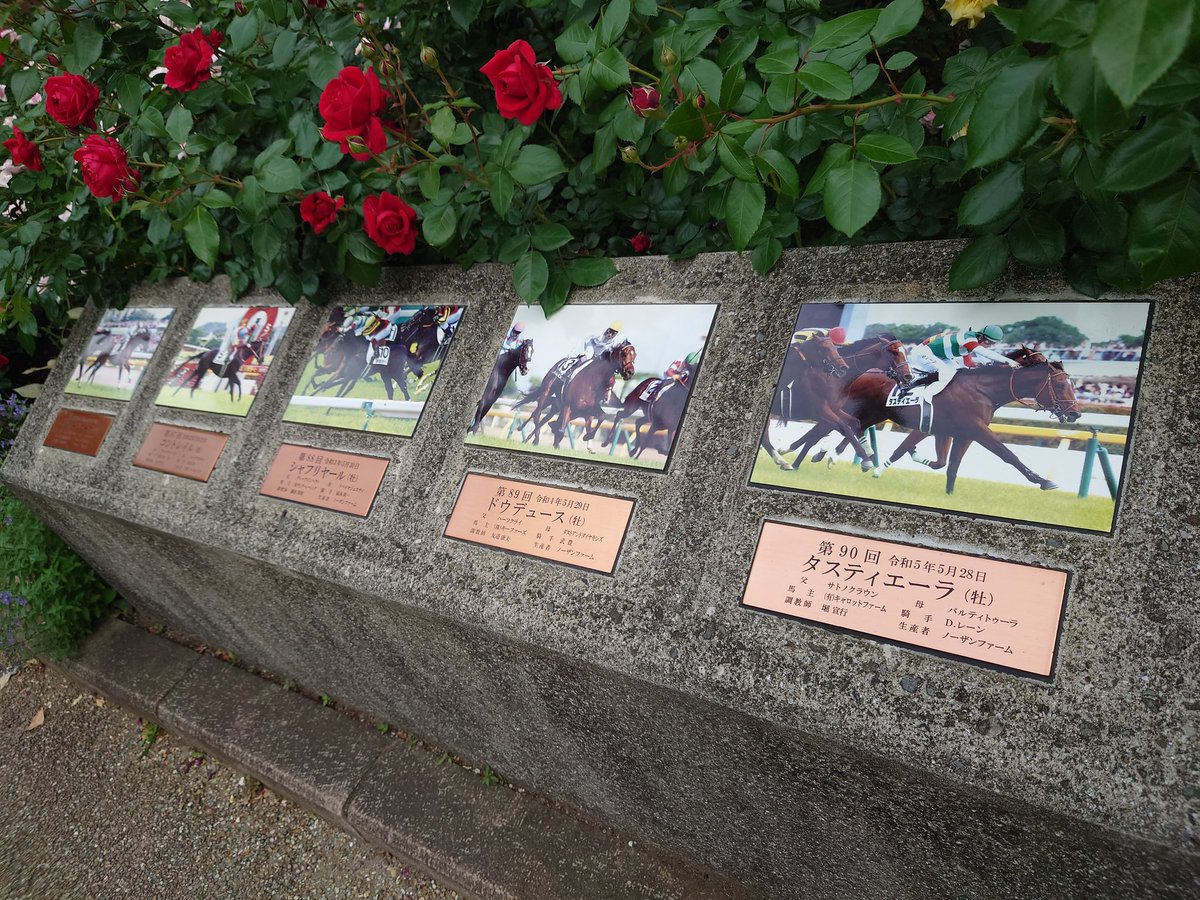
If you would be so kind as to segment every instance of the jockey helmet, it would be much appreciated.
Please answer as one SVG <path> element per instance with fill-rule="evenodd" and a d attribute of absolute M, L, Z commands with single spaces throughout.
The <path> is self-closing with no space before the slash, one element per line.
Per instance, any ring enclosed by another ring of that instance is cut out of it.
<path fill-rule="evenodd" d="M 621 320 L 613 320 L 609 325 L 607 330 L 611 331 L 615 333 L 621 331 L 623 324 Z"/>
<path fill-rule="evenodd" d="M 829 331 L 828 336 L 835 344 L 842 344 L 846 342 L 846 332 L 844 328 L 840 326 L 836 326 Z"/>
<path fill-rule="evenodd" d="M 524 323 L 519 321 L 514 323 L 511 329 L 513 333 L 522 333 L 525 327 Z"/>
<path fill-rule="evenodd" d="M 1003 331 L 1000 326 L 993 324 L 986 324 L 983 328 L 976 332 L 977 336 L 994 342 L 999 341 L 1003 338 Z"/>
<path fill-rule="evenodd" d="M 686 355 L 684 361 L 689 365 L 695 366 L 699 362 L 700 356 L 699 351 L 692 351 Z"/>

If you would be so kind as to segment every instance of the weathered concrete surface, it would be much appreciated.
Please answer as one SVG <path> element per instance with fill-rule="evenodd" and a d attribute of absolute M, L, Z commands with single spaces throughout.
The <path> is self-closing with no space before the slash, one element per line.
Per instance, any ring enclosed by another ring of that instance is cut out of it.
<path fill-rule="evenodd" d="M 71 396 L 66 405 L 118 413 L 113 430 L 96 460 L 40 447 L 67 372 L 56 373 L 4 470 L 4 477 L 141 608 L 311 688 L 407 726 L 525 783 L 783 893 L 875 896 L 1069 894 L 1082 882 L 1114 895 L 1134 884 L 1183 895 L 1197 887 L 1197 670 L 1197 438 L 1179 422 L 1200 404 L 1200 359 L 1188 349 L 1194 314 L 1189 285 L 1159 287 L 1118 528 L 1108 537 L 747 488 L 746 484 L 783 350 L 801 300 L 946 300 L 945 278 L 957 244 L 797 251 L 765 280 L 735 256 L 622 261 L 619 277 L 572 302 L 719 301 L 715 332 L 668 472 L 650 473 L 464 446 L 462 436 L 516 302 L 504 269 L 400 270 L 378 289 L 330 296 L 330 302 L 463 302 L 469 307 L 416 435 L 410 440 L 280 423 L 279 418 L 325 313 L 302 309 L 246 421 L 150 406 L 198 304 L 224 301 L 225 285 L 147 288 L 138 303 L 183 306 L 131 405 Z M 1055 682 L 1049 685 L 746 611 L 738 603 L 761 519 L 766 516 L 1067 569 L 1073 574 Z M 467 469 L 632 496 L 640 499 L 615 576 L 590 575 L 445 540 L 441 531 Z M 363 521 L 259 497 L 255 491 L 281 440 L 392 458 L 372 516 Z M 131 467 L 129 460 L 155 420 L 230 431 L 231 439 L 207 486 Z M 1069 290 L 1043 273 L 1012 272 L 989 296 L 1063 298 Z M 88 318 L 64 358 L 81 349 Z"/>

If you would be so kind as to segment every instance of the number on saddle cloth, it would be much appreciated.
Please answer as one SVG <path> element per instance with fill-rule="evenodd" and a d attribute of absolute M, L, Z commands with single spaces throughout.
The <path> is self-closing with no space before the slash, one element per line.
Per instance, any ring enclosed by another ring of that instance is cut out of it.
<path fill-rule="evenodd" d="M 553 375 L 564 382 L 568 380 L 570 375 L 577 365 L 582 359 L 582 357 L 568 357 L 560 362 L 553 372 Z"/>
<path fill-rule="evenodd" d="M 640 398 L 641 402 L 651 402 L 657 394 L 661 393 L 664 388 L 664 384 L 667 384 L 667 379 L 654 379 L 642 392 Z"/>
<path fill-rule="evenodd" d="M 375 348 L 375 354 L 371 362 L 372 365 L 376 365 L 383 366 L 387 365 L 390 359 L 390 347 L 385 344 Z"/>

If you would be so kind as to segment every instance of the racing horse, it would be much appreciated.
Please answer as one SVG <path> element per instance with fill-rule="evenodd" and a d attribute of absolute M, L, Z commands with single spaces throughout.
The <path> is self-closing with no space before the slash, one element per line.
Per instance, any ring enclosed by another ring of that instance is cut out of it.
<path fill-rule="evenodd" d="M 266 342 L 262 340 L 254 340 L 232 349 L 232 355 L 222 363 L 214 362 L 221 350 L 214 348 L 194 355 L 186 359 L 168 376 L 173 379 L 191 362 L 195 362 L 195 370 L 180 383 L 172 396 L 190 384 L 189 396 L 193 395 L 205 375 L 210 371 L 220 379 L 226 379 L 230 397 L 230 403 L 234 402 L 234 391 L 236 387 L 238 400 L 242 399 L 242 387 L 238 373 L 243 365 L 252 357 L 262 362 Z"/>
<path fill-rule="evenodd" d="M 650 378 L 643 380 L 626 395 L 620 408 L 614 415 L 610 431 L 602 443 L 602 447 L 608 447 L 616 438 L 621 420 L 641 410 L 647 425 L 645 434 L 641 434 L 641 422 L 634 426 L 635 442 L 632 458 L 639 458 L 657 432 L 665 431 L 664 452 L 669 452 L 686 406 L 695 372 L 691 363 L 685 363 L 680 379 Z"/>
<path fill-rule="evenodd" d="M 847 377 L 841 382 L 843 394 L 856 378 L 871 370 L 882 371 L 895 382 L 902 385 L 908 384 L 912 377 L 903 343 L 890 333 L 885 332 L 875 337 L 864 338 L 838 348 L 838 353 L 848 366 Z M 804 409 L 796 407 L 796 400 L 802 400 L 804 395 L 794 398 L 790 405 L 791 415 L 789 420 L 804 419 L 818 420 L 818 414 L 806 414 Z M 813 433 L 812 429 L 792 444 L 783 452 L 793 452 L 806 443 Z M 764 445 L 776 463 L 782 468 L 789 467 L 781 455 L 773 451 L 768 441 Z M 844 434 L 829 417 L 825 417 L 825 430 L 817 437 L 823 437 L 832 430 Z M 863 465 L 864 472 L 870 466 Z"/>
<path fill-rule="evenodd" d="M 519 369 L 523 376 L 528 374 L 528 367 L 533 357 L 533 339 L 525 338 L 515 347 L 508 350 L 503 350 L 499 353 L 476 409 L 473 422 L 469 429 L 469 433 L 475 433 L 490 409 L 503 392 L 514 370 Z"/>
<path fill-rule="evenodd" d="M 817 334 L 803 341 L 790 343 L 777 387 L 773 397 L 768 420 L 762 432 L 760 444 L 778 465 L 786 468 L 786 463 L 771 444 L 769 438 L 770 416 L 786 423 L 798 420 L 815 420 L 822 428 L 826 425 L 857 441 L 856 422 L 841 409 L 841 397 L 843 380 L 849 372 L 849 365 L 842 357 L 837 347 L 827 335 Z"/>
<path fill-rule="evenodd" d="M 132 368 L 130 362 L 133 352 L 146 346 L 153 340 L 153 336 L 149 329 L 143 326 L 133 333 L 118 350 L 115 344 L 97 354 L 94 361 L 86 370 L 87 381 L 93 382 L 98 371 L 107 363 L 116 366 L 118 370 L 117 377 L 118 386 L 120 385 L 123 373 L 128 373 L 132 382 Z"/>
<path fill-rule="evenodd" d="M 625 380 L 633 375 L 637 349 L 626 339 L 602 353 L 567 370 L 566 366 L 572 358 L 563 358 L 552 367 L 539 386 L 523 396 L 514 407 L 536 400 L 535 408 L 527 421 L 534 424 L 532 444 L 539 445 L 541 426 L 550 422 L 554 436 L 554 447 L 559 448 L 569 422 L 575 418 L 584 418 L 586 425 L 584 439 L 592 453 L 591 440 L 605 415 L 601 404 L 608 395 L 613 378 L 618 374 Z"/>
<path fill-rule="evenodd" d="M 78 371 L 74 380 L 82 380 L 83 378 L 87 359 L 98 356 L 102 353 L 110 353 L 119 340 L 119 335 L 115 334 L 110 328 L 101 328 L 94 332 L 90 339 L 87 347 L 79 358 Z"/>
<path fill-rule="evenodd" d="M 994 412 L 1002 406 L 1032 397 L 1037 409 L 1048 411 L 1063 423 L 1075 422 L 1081 414 L 1070 379 L 1060 363 L 1047 361 L 1044 356 L 1023 347 L 1005 354 L 1019 363 L 1019 367 L 989 366 L 961 370 L 933 400 L 932 433 L 938 441 L 939 456 L 945 459 L 948 451 L 946 493 L 952 495 L 962 458 L 973 443 L 977 443 L 1016 469 L 1030 482 L 1045 490 L 1056 490 L 1058 485 L 1032 471 L 989 428 Z M 918 430 L 920 411 L 916 406 L 890 407 L 886 405 L 893 386 L 885 375 L 866 374 L 851 384 L 844 409 L 859 420 L 863 429 L 889 419 L 912 431 L 888 461 L 889 465 L 914 448 L 926 434 Z"/>
<path fill-rule="evenodd" d="M 314 356 L 314 370 L 301 393 L 320 393 L 335 385 L 345 389 L 337 395 L 341 396 L 362 376 L 369 342 L 367 338 L 354 334 L 353 331 L 328 333 L 328 328 L 319 339 Z M 318 379 L 328 375 L 323 383 L 318 384 Z M 321 357 L 319 362 L 316 358 L 318 353 Z"/>

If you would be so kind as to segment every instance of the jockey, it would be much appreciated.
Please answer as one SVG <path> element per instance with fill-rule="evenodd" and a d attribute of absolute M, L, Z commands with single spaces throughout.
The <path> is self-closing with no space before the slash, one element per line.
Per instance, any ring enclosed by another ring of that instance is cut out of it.
<path fill-rule="evenodd" d="M 931 399 L 948 385 L 959 368 L 974 367 L 976 358 L 981 358 L 991 362 L 1017 368 L 1020 364 L 990 348 L 1004 336 L 1001 327 L 995 324 L 989 324 L 978 330 L 948 331 L 928 338 L 916 346 L 908 358 L 910 366 L 915 371 L 936 376 L 925 394 L 927 399 Z"/>
<path fill-rule="evenodd" d="M 501 345 L 501 353 L 514 350 L 519 348 L 523 339 L 523 333 L 525 326 L 523 322 L 518 321 L 513 324 Z"/>
<path fill-rule="evenodd" d="M 354 334 L 368 337 L 366 360 L 369 365 L 378 358 L 380 364 L 386 364 L 389 355 L 380 351 L 395 337 L 399 321 L 405 317 L 405 308 L 401 306 L 388 306 L 378 308 L 366 316 L 356 330 Z"/>
<path fill-rule="evenodd" d="M 686 384 L 691 372 L 699 360 L 699 351 L 693 351 L 681 359 L 671 363 L 664 373 L 664 379 L 676 381 L 682 384 Z"/>
<path fill-rule="evenodd" d="M 817 327 L 812 327 L 798 330 L 793 334 L 792 343 L 801 343 L 816 336 L 827 336 L 835 345 L 842 346 L 846 344 L 846 330 L 839 325 L 829 329 Z"/>
<path fill-rule="evenodd" d="M 579 358 L 586 357 L 590 359 L 600 356 L 618 343 L 619 335 L 622 325 L 621 320 L 614 320 L 602 334 L 589 337 L 584 343 L 584 351 Z"/>

